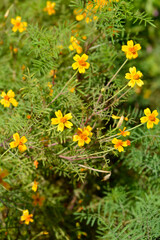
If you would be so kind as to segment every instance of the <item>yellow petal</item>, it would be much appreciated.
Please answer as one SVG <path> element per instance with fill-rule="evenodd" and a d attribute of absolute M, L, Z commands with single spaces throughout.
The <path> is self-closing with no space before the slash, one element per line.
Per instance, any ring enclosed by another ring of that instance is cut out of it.
<path fill-rule="evenodd" d="M 62 132 L 64 129 L 64 124 L 63 123 L 59 123 L 57 130 Z"/>
<path fill-rule="evenodd" d="M 144 110 L 144 114 L 147 116 L 151 115 L 151 112 L 149 108 L 147 108 Z"/>
<path fill-rule="evenodd" d="M 59 119 L 57 118 L 52 118 L 51 120 L 51 124 L 55 125 L 58 124 L 59 124 Z"/>
<path fill-rule="evenodd" d="M 141 49 L 141 48 L 140 44 L 137 44 L 134 46 L 137 51 Z"/>
<path fill-rule="evenodd" d="M 84 54 L 83 54 L 81 58 L 81 60 L 86 61 L 87 61 L 88 57 L 88 55 Z"/>
<path fill-rule="evenodd" d="M 62 118 L 63 116 L 61 110 L 59 110 L 55 112 L 56 117 L 58 118 Z"/>
<path fill-rule="evenodd" d="M 140 87 L 145 84 L 144 83 L 141 79 L 140 79 L 136 81 L 136 84 Z"/>
<path fill-rule="evenodd" d="M 67 120 L 73 119 L 72 118 L 72 117 L 71 113 L 69 113 L 64 116 Z"/>
<path fill-rule="evenodd" d="M 7 96 L 10 98 L 14 98 L 15 97 L 15 93 L 11 90 L 10 89 L 7 93 Z"/>
<path fill-rule="evenodd" d="M 73 141 L 79 141 L 79 136 L 78 135 L 74 135 L 73 137 Z"/>
<path fill-rule="evenodd" d="M 112 141 L 113 144 L 116 144 L 118 141 L 118 139 L 114 138 Z"/>
<path fill-rule="evenodd" d="M 89 144 L 91 140 L 88 136 L 87 139 L 86 138 L 85 143 Z"/>
<path fill-rule="evenodd" d="M 84 146 L 84 140 L 83 139 L 79 139 L 78 144 L 79 148 L 80 147 Z"/>
<path fill-rule="evenodd" d="M 148 118 L 146 117 L 141 117 L 140 119 L 141 123 L 144 123 L 148 121 Z"/>
<path fill-rule="evenodd" d="M 128 46 L 127 45 L 123 45 L 122 47 L 122 51 L 127 52 L 128 50 Z"/>
<path fill-rule="evenodd" d="M 66 121 L 64 125 L 66 126 L 64 127 L 70 128 L 74 125 L 69 121 L 68 121 L 67 122 Z"/>
<path fill-rule="evenodd" d="M 28 141 L 26 137 L 25 136 L 21 136 L 23 137 L 19 140 L 23 143 L 26 143 Z"/>
<path fill-rule="evenodd" d="M 157 124 L 159 123 L 159 119 L 157 117 L 154 122 L 154 124 L 158 125 Z"/>
<path fill-rule="evenodd" d="M 20 22 L 21 21 L 21 17 L 19 15 L 18 17 L 17 15 L 16 20 Z"/>
<path fill-rule="evenodd" d="M 129 70 L 130 73 L 132 74 L 136 74 L 136 67 L 130 67 Z"/>
<path fill-rule="evenodd" d="M 17 143 L 13 141 L 14 142 L 9 143 L 11 148 L 14 148 L 18 146 L 18 144 Z"/>
<path fill-rule="evenodd" d="M 79 66 L 78 62 L 76 62 L 72 64 L 72 67 L 75 71 Z"/>
<path fill-rule="evenodd" d="M 1 97 L 5 97 L 6 95 L 7 94 L 3 91 L 1 94 Z"/>
<path fill-rule="evenodd" d="M 132 77 L 130 73 L 126 73 L 125 78 L 128 79 L 128 80 L 132 78 Z"/>
<path fill-rule="evenodd" d="M 16 22 L 16 20 L 12 18 L 11 19 L 11 24 L 13 24 L 13 26 Z"/>
<path fill-rule="evenodd" d="M 83 66 L 79 66 L 78 71 L 79 69 L 79 73 L 85 73 L 85 68 Z"/>
<path fill-rule="evenodd" d="M 18 102 L 13 98 L 10 98 L 9 100 L 10 104 L 11 102 L 13 106 L 16 107 L 18 106 Z"/>
<path fill-rule="evenodd" d="M 155 109 L 152 113 L 155 117 L 158 116 L 158 111 L 156 110 Z"/>
<path fill-rule="evenodd" d="M 135 84 L 135 80 L 131 80 L 128 82 L 128 86 L 132 87 L 133 88 Z"/>
<path fill-rule="evenodd" d="M 13 134 L 13 138 L 16 143 L 19 144 L 20 140 L 20 137 L 18 133 L 14 133 L 16 134 Z"/>
<path fill-rule="evenodd" d="M 148 129 L 153 128 L 153 124 L 154 125 L 152 121 L 148 121 L 147 123 L 147 127 Z"/>
<path fill-rule="evenodd" d="M 134 43 L 133 45 L 133 40 L 129 40 L 128 42 L 127 40 L 127 44 L 129 47 L 133 47 Z"/>
<path fill-rule="evenodd" d="M 77 61 L 81 60 L 81 57 L 77 54 L 72 58 L 76 61 Z"/>
<path fill-rule="evenodd" d="M 120 147 L 119 145 L 118 150 L 120 152 L 124 151 L 124 149 L 121 145 Z"/>

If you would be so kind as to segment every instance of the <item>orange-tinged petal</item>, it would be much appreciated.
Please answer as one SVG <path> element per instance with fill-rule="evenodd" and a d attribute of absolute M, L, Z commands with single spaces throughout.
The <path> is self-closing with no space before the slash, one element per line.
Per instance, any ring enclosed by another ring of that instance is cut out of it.
<path fill-rule="evenodd" d="M 64 129 L 64 124 L 63 123 L 59 123 L 57 130 L 62 132 Z"/>
<path fill-rule="evenodd" d="M 86 64 L 85 68 L 88 69 L 90 67 L 90 63 L 86 62 Z"/>
<path fill-rule="evenodd" d="M 63 116 L 61 110 L 59 110 L 55 112 L 56 117 L 58 118 L 62 118 Z"/>
<path fill-rule="evenodd" d="M 25 136 L 21 136 L 23 137 L 19 140 L 23 143 L 26 143 L 28 141 L 26 137 Z"/>
<path fill-rule="evenodd" d="M 91 140 L 88 136 L 86 140 L 85 138 L 85 143 L 89 144 Z"/>
<path fill-rule="evenodd" d="M 85 73 L 85 68 L 83 66 L 79 66 L 78 71 L 79 69 L 79 73 Z"/>
<path fill-rule="evenodd" d="M 70 128 L 74 125 L 69 121 L 68 121 L 67 122 L 66 121 L 64 125 L 66 126 L 64 127 Z"/>
<path fill-rule="evenodd" d="M 78 135 L 74 135 L 73 137 L 73 141 L 79 141 L 80 137 Z"/>
<path fill-rule="evenodd" d="M 119 145 L 118 150 L 120 152 L 124 151 L 124 149 L 121 145 L 120 147 Z"/>
<path fill-rule="evenodd" d="M 143 75 L 142 72 L 138 71 L 137 70 L 137 73 L 139 76 L 140 79 Z"/>
<path fill-rule="evenodd" d="M 72 115 L 73 114 L 69 113 L 64 116 L 67 120 L 68 120 L 72 119 Z"/>
<path fill-rule="evenodd" d="M 9 107 L 10 106 L 10 102 L 4 99 L 0 99 L 2 100 L 0 101 L 3 106 L 4 104 L 4 107 Z"/>
<path fill-rule="evenodd" d="M 123 45 L 122 47 L 122 51 L 127 52 L 128 50 L 128 46 L 127 45 Z"/>
<path fill-rule="evenodd" d="M 88 55 L 84 54 L 81 56 L 81 60 L 86 61 L 87 61 L 88 57 Z"/>
<path fill-rule="evenodd" d="M 147 108 L 144 110 L 144 114 L 147 116 L 151 115 L 151 112 L 149 108 Z"/>
<path fill-rule="evenodd" d="M 80 147 L 84 146 L 84 140 L 83 139 L 79 139 L 78 144 L 79 148 Z"/>
<path fill-rule="evenodd" d="M 16 22 L 16 20 L 12 18 L 11 19 L 11 24 L 13 24 L 13 26 Z"/>
<path fill-rule="evenodd" d="M 153 124 L 154 125 L 152 121 L 148 121 L 147 123 L 147 127 L 148 129 L 153 128 Z"/>
<path fill-rule="evenodd" d="M 18 146 L 18 143 L 14 141 L 10 143 L 9 143 L 11 148 L 14 148 Z"/>
<path fill-rule="evenodd" d="M 21 145 L 19 145 L 18 148 L 21 153 L 22 153 L 27 150 L 27 148 L 25 144 Z"/>
<path fill-rule="evenodd" d="M 133 59 L 137 58 L 138 57 L 138 53 L 136 51 L 136 53 L 132 55 Z"/>
<path fill-rule="evenodd" d="M 132 89 L 135 85 L 135 80 L 131 80 L 128 82 L 128 86 L 132 87 Z"/>

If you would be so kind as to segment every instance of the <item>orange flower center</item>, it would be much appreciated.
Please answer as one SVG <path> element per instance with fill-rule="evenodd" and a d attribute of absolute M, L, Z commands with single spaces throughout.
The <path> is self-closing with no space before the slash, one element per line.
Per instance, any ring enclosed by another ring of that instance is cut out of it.
<path fill-rule="evenodd" d="M 86 66 L 86 62 L 84 60 L 80 60 L 78 61 L 80 66 Z"/>
<path fill-rule="evenodd" d="M 60 120 L 60 122 L 64 123 L 68 122 L 67 121 L 66 117 L 62 117 Z"/>
<path fill-rule="evenodd" d="M 122 146 L 122 140 L 119 140 L 116 145 L 118 147 Z"/>
<path fill-rule="evenodd" d="M 87 140 L 87 136 L 88 138 L 87 134 L 83 133 L 82 133 L 79 135 L 82 140 Z"/>
<path fill-rule="evenodd" d="M 4 96 L 4 99 L 7 101 L 9 101 L 9 97 L 7 96 L 8 95 Z"/>
<path fill-rule="evenodd" d="M 129 50 L 132 54 L 136 54 L 136 52 L 135 47 L 130 47 Z"/>
<path fill-rule="evenodd" d="M 155 119 L 156 119 L 154 115 L 153 116 L 152 114 L 148 117 L 150 121 L 155 121 Z"/>
<path fill-rule="evenodd" d="M 139 79 L 139 75 L 136 73 L 133 77 L 134 80 L 138 80 Z"/>
<path fill-rule="evenodd" d="M 21 23 L 22 22 L 17 22 L 15 23 L 16 27 L 19 27 Z"/>

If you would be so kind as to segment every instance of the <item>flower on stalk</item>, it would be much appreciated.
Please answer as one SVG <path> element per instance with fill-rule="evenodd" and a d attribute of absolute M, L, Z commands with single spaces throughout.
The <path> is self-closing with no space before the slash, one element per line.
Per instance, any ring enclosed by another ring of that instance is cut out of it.
<path fill-rule="evenodd" d="M 9 174 L 7 170 L 6 169 L 4 170 L 0 169 L 0 184 L 8 190 L 10 189 L 10 186 L 7 182 L 3 181 L 3 178 L 7 177 Z"/>
<path fill-rule="evenodd" d="M 2 99 L 0 100 L 2 101 L 0 101 L 3 106 L 4 104 L 4 107 L 10 107 L 10 103 L 11 104 L 15 107 L 17 107 L 18 103 L 14 98 L 15 97 L 15 93 L 11 90 L 10 89 L 7 93 L 7 94 L 3 91 L 1 94 Z"/>
<path fill-rule="evenodd" d="M 123 141 L 119 139 L 115 138 L 112 140 L 112 143 L 115 144 L 114 147 L 116 149 L 120 152 L 124 151 L 124 148 L 122 147 L 127 147 L 129 145 L 127 141 Z"/>
<path fill-rule="evenodd" d="M 41 198 L 38 192 L 37 194 L 33 195 L 32 194 L 33 201 L 34 199 L 33 204 L 34 206 L 39 205 L 41 207 L 43 204 L 44 199 L 45 201 L 45 197 L 41 196 Z"/>
<path fill-rule="evenodd" d="M 28 225 L 30 222 L 33 222 L 33 218 L 32 220 L 33 214 L 29 214 L 29 211 L 27 210 L 23 210 L 23 215 L 21 217 L 21 221 L 25 221 L 23 222 Z"/>
<path fill-rule="evenodd" d="M 79 73 L 85 73 L 85 69 L 88 69 L 90 65 L 88 62 L 86 62 L 88 58 L 88 55 L 84 54 L 80 57 L 77 53 L 73 58 L 76 62 L 72 64 L 72 66 L 74 70 L 78 69 Z"/>
<path fill-rule="evenodd" d="M 159 119 L 155 117 L 159 116 L 158 115 L 158 114 L 157 110 L 155 110 L 151 113 L 150 109 L 148 108 L 147 108 L 144 110 L 144 114 L 147 115 L 140 118 L 141 123 L 146 123 L 147 121 L 147 127 L 148 129 L 153 128 L 154 124 L 158 125 L 157 124 L 159 123 Z"/>
<path fill-rule="evenodd" d="M 13 24 L 14 25 L 12 29 L 13 33 L 14 32 L 18 31 L 21 32 L 25 31 L 27 26 L 27 22 L 21 22 L 21 17 L 19 16 L 17 16 L 16 19 L 12 18 L 11 20 L 11 24 Z"/>
<path fill-rule="evenodd" d="M 38 187 L 38 183 L 35 179 L 34 182 L 32 184 L 32 189 L 35 193 L 36 192 Z"/>
<path fill-rule="evenodd" d="M 51 120 L 51 124 L 55 125 L 59 124 L 58 125 L 57 131 L 61 131 L 61 133 L 64 129 L 64 127 L 70 128 L 74 125 L 69 121 L 68 120 L 72 119 L 72 117 L 71 113 L 69 113 L 63 116 L 62 112 L 60 111 L 62 110 L 59 110 L 55 112 L 55 114 L 57 118 L 52 118 Z"/>
<path fill-rule="evenodd" d="M 112 115 L 111 117 L 113 117 L 111 118 L 115 120 L 120 119 L 123 117 L 125 121 L 128 121 L 128 117 L 124 117 L 123 115 L 121 116 L 117 116 L 113 114 Z"/>
<path fill-rule="evenodd" d="M 136 84 L 140 87 L 145 83 L 140 79 L 143 75 L 140 71 L 136 71 L 136 67 L 130 67 L 129 70 L 130 73 L 126 73 L 125 78 L 131 81 L 128 82 L 128 86 L 132 87 L 132 89 L 135 85 Z"/>
<path fill-rule="evenodd" d="M 89 144 L 91 140 L 90 137 L 92 137 L 93 133 L 91 132 L 92 128 L 88 125 L 87 127 L 82 128 L 78 128 L 77 133 L 77 134 L 73 136 L 73 141 L 78 141 L 79 148 L 80 147 L 84 146 L 85 143 Z"/>
<path fill-rule="evenodd" d="M 13 137 L 14 141 L 10 143 L 10 147 L 13 148 L 19 147 L 18 148 L 18 150 L 23 153 L 23 152 L 27 150 L 27 148 L 25 144 L 28 140 L 26 140 L 28 139 L 24 136 L 20 138 L 19 134 L 18 133 L 14 133 L 16 134 L 13 134 Z"/>
<path fill-rule="evenodd" d="M 44 12 L 48 12 L 48 15 L 52 15 L 55 14 L 55 9 L 54 8 L 56 4 L 55 2 L 47 1 L 46 7 L 42 10 L 46 11 Z"/>
<path fill-rule="evenodd" d="M 122 47 L 122 51 L 125 52 L 126 56 L 126 58 L 131 59 L 133 58 L 134 59 L 138 57 L 138 55 L 137 51 L 141 49 L 141 48 L 140 44 L 138 44 L 134 45 L 133 40 L 129 40 L 131 41 L 127 41 L 127 45 L 123 45 Z"/>
<path fill-rule="evenodd" d="M 126 127 L 124 127 L 123 130 L 119 129 L 119 130 L 121 132 L 116 135 L 121 135 L 125 137 L 130 135 L 130 132 L 129 131 L 125 131 L 126 129 Z"/>

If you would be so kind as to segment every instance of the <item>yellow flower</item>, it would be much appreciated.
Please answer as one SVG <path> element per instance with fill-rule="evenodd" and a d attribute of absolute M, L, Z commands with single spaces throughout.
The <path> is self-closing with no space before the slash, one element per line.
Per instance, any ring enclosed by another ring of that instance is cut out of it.
<path fill-rule="evenodd" d="M 78 44 L 80 44 L 80 40 L 79 42 L 75 37 L 71 36 L 70 43 L 71 41 L 71 45 L 69 45 L 69 49 L 72 51 L 75 49 L 79 55 L 80 54 L 82 53 L 82 47 Z"/>
<path fill-rule="evenodd" d="M 129 40 L 131 41 L 127 41 L 127 45 L 123 45 L 122 47 L 122 51 L 125 52 L 126 56 L 126 58 L 131 59 L 133 58 L 134 59 L 138 57 L 138 55 L 137 51 L 141 49 L 141 48 L 140 44 L 138 44 L 134 45 L 133 40 Z"/>
<path fill-rule="evenodd" d="M 33 195 L 32 194 L 33 201 L 34 199 L 33 204 L 34 206 L 39 205 L 41 207 L 43 204 L 44 199 L 45 201 L 45 197 L 41 196 L 41 198 L 38 192 L 37 194 Z"/>
<path fill-rule="evenodd" d="M 141 123 L 146 123 L 147 121 L 147 127 L 148 129 L 153 128 L 154 124 L 158 125 L 157 124 L 159 123 L 159 119 L 155 117 L 159 116 L 158 115 L 158 114 L 157 110 L 155 110 L 151 113 L 150 109 L 148 108 L 147 107 L 144 111 L 144 113 L 146 116 L 140 118 Z"/>
<path fill-rule="evenodd" d="M 116 149 L 120 152 L 124 151 L 124 148 L 122 147 L 127 147 L 128 145 L 127 141 L 123 141 L 119 139 L 115 138 L 112 140 L 112 143 L 116 145 L 114 145 L 115 149 Z"/>
<path fill-rule="evenodd" d="M 7 177 L 9 173 L 7 172 L 9 171 L 0 169 L 0 184 L 6 188 L 8 191 L 10 188 L 10 186 L 7 182 L 3 181 L 3 178 Z"/>
<path fill-rule="evenodd" d="M 119 130 L 121 132 L 116 135 L 121 135 L 125 137 L 130 135 L 130 132 L 129 131 L 125 131 L 126 129 L 126 127 L 124 127 L 123 130 L 119 129 Z"/>
<path fill-rule="evenodd" d="M 59 110 L 55 112 L 55 114 L 57 118 L 52 118 L 51 120 L 51 124 L 55 125 L 59 124 L 58 125 L 57 131 L 61 131 L 61 133 L 64 129 L 64 127 L 70 128 L 74 125 L 69 121 L 68 120 L 72 119 L 72 117 L 71 113 L 69 113 L 63 116 L 62 112 L 60 111 L 62 110 Z"/>
<path fill-rule="evenodd" d="M 139 71 L 136 72 L 136 67 L 130 67 L 129 70 L 130 73 L 126 73 L 125 78 L 131 81 L 128 82 L 128 86 L 132 87 L 133 88 L 136 83 L 140 88 L 144 83 L 140 78 L 144 75 Z"/>
<path fill-rule="evenodd" d="M 48 12 L 48 15 L 52 15 L 56 13 L 55 12 L 54 8 L 56 4 L 55 2 L 47 1 L 46 7 L 43 9 L 45 12 Z"/>
<path fill-rule="evenodd" d="M 14 25 L 12 29 L 13 32 L 16 32 L 18 30 L 20 32 L 21 32 L 25 31 L 27 26 L 27 22 L 21 22 L 21 17 L 19 16 L 17 16 L 16 19 L 13 19 L 12 17 L 11 21 L 11 25 L 12 23 Z"/>
<path fill-rule="evenodd" d="M 85 54 L 84 54 L 80 57 L 77 53 L 73 58 L 76 62 L 72 64 L 72 66 L 74 70 L 78 68 L 79 73 L 85 73 L 85 69 L 88 69 L 90 65 L 88 62 L 86 62 L 88 58 L 89 57 Z"/>
<path fill-rule="evenodd" d="M 13 148 L 19 147 L 18 148 L 20 152 L 23 152 L 27 150 L 26 144 L 25 146 L 24 142 L 25 143 L 28 141 L 26 137 L 24 135 L 21 139 L 18 133 L 14 133 L 16 134 L 13 134 L 13 137 L 14 141 L 10 143 L 10 147 Z"/>
<path fill-rule="evenodd" d="M 79 129 L 78 127 L 77 134 L 73 136 L 73 141 L 78 141 L 79 148 L 80 147 L 84 146 L 85 143 L 89 144 L 91 140 L 90 137 L 94 134 L 90 131 L 93 129 L 89 126 L 85 127 L 81 129 L 80 127 Z"/>
<path fill-rule="evenodd" d="M 14 98 L 15 97 L 15 93 L 11 90 L 10 89 L 7 93 L 7 95 L 4 91 L 1 93 L 1 97 L 4 98 L 0 100 L 2 101 L 0 101 L 3 106 L 4 104 L 4 107 L 9 107 L 10 106 L 10 102 L 13 106 L 17 107 L 18 103 Z"/>
<path fill-rule="evenodd" d="M 25 221 L 25 225 L 26 223 L 27 225 L 31 222 L 33 222 L 33 218 L 32 220 L 33 214 L 29 214 L 29 211 L 28 210 L 24 210 L 23 213 L 23 215 L 21 217 L 21 221 Z"/>
<path fill-rule="evenodd" d="M 36 192 L 38 187 L 38 183 L 35 179 L 34 182 L 32 184 L 32 189 L 35 193 Z"/>

